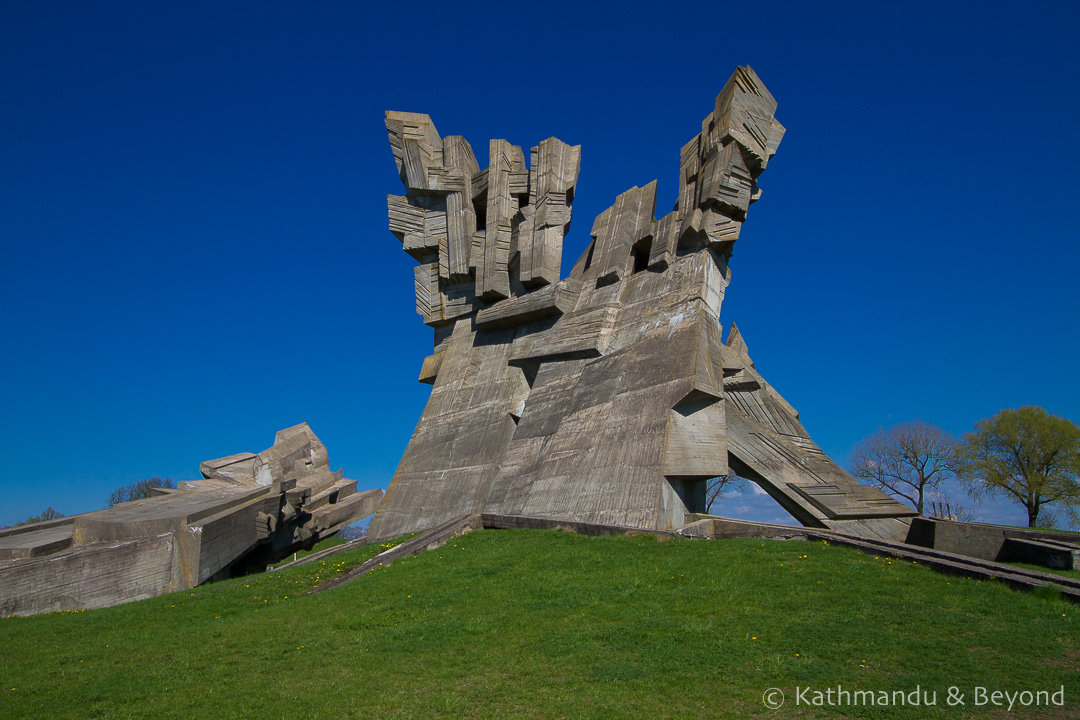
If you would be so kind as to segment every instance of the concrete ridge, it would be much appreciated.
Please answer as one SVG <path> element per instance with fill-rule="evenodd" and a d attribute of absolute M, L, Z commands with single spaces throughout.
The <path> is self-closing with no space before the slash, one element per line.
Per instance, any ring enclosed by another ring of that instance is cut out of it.
<path fill-rule="evenodd" d="M 378 541 L 374 538 L 362 537 L 320 551 L 309 554 L 297 559 L 272 568 L 273 571 L 279 571 L 284 569 L 302 565 L 328 557 L 344 551 L 359 548 Z"/>
<path fill-rule="evenodd" d="M 377 555 L 359 566 L 312 589 L 307 594 L 314 594 L 343 585 L 379 567 L 389 566 L 395 560 L 439 547 L 453 537 L 484 528 L 482 516 L 475 514 L 460 517 L 447 521 Z M 371 542 L 385 541 L 385 538 L 374 538 Z M 343 545 L 331 549 L 339 552 Z"/>

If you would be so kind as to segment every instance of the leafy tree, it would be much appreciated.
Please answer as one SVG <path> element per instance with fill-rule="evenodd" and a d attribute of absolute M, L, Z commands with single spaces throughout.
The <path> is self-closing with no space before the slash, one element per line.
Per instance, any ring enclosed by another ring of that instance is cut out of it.
<path fill-rule="evenodd" d="M 867 482 L 888 493 L 907 500 L 920 514 L 924 514 L 925 497 L 928 490 L 935 489 L 945 480 L 955 477 L 956 463 L 956 440 L 947 431 L 921 420 L 899 423 L 887 429 L 880 428 L 876 433 L 863 439 L 852 448 L 849 471 L 853 477 Z"/>
<path fill-rule="evenodd" d="M 154 495 L 152 491 L 156 488 L 175 489 L 176 485 L 171 479 L 154 476 L 148 479 L 121 486 L 110 494 L 107 507 L 112 507 L 117 504 L 150 497 Z"/>
<path fill-rule="evenodd" d="M 963 436 L 960 447 L 960 474 L 976 496 L 1003 496 L 1020 504 L 1027 510 L 1029 527 L 1036 527 L 1044 506 L 1054 504 L 1075 524 L 1080 517 L 1080 428 L 1066 418 L 1050 414 L 1039 406 L 1026 406 L 1016 409 L 1004 409 L 992 417 L 976 423 L 974 431 Z"/>
<path fill-rule="evenodd" d="M 59 519 L 65 517 L 65 515 L 50 506 L 38 515 L 32 516 L 23 521 L 16 523 L 16 526 L 20 526 L 35 523 Z"/>

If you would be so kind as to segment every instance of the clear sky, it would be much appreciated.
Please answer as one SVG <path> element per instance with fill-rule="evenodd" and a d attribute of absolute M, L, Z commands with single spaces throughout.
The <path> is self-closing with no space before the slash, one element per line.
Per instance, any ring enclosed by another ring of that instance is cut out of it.
<path fill-rule="evenodd" d="M 751 64 L 779 102 L 778 117 L 788 130 L 738 243 L 722 323 L 738 322 L 759 370 L 797 408 L 815 440 L 842 465 L 852 445 L 881 426 L 917 417 L 960 434 L 1001 408 L 1033 403 L 1080 421 L 1078 266 L 1080 5 L 1071 2 L 739 3 L 530 3 L 62 2 L 0 2 L 0 381 L 0 525 L 18 521 L 51 505 L 68 514 L 99 509 L 115 487 L 154 475 L 195 480 L 201 460 L 269 447 L 277 430 L 306 420 L 329 448 L 331 463 L 366 488 L 387 486 L 431 390 L 415 380 L 433 337 L 413 308 L 413 261 L 387 229 L 385 194 L 402 193 L 383 125 L 384 110 L 427 112 L 441 133 L 468 137 L 483 167 L 490 137 L 529 147 L 552 135 L 582 147 L 581 171 L 563 265 L 567 269 L 586 246 L 592 220 L 625 189 L 659 179 L 659 211 L 675 202 L 680 147 L 694 135 L 735 65 Z M 985 519 L 1021 521 L 1017 511 Z"/>

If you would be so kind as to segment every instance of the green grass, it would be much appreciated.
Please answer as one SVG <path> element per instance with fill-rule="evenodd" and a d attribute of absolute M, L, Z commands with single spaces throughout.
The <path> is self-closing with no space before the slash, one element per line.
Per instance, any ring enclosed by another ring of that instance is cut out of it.
<path fill-rule="evenodd" d="M 975 685 L 1004 691 L 1065 689 L 1066 708 L 1017 708 L 1009 717 L 1076 717 L 1080 695 L 1080 608 L 1057 599 L 1019 593 L 994 583 L 945 576 L 909 562 L 891 561 L 816 542 L 658 540 L 650 536 L 588 537 L 556 531 L 488 530 L 457 538 L 443 547 L 374 571 L 341 588 L 310 596 L 304 591 L 383 550 L 378 544 L 345 552 L 327 560 L 109 609 L 0 620 L 0 717 L 25 718 L 648 718 L 985 717 L 987 709 L 970 705 Z M 849 690 L 937 690 L 936 708 L 849 707 L 833 710 L 794 705 L 796 686 L 825 690 L 838 684 Z M 771 686 L 784 690 L 788 701 L 778 712 L 764 708 L 761 695 Z M 966 707 L 945 704 L 950 684 L 966 692 Z"/>
<path fill-rule="evenodd" d="M 280 561 L 269 566 L 270 568 L 277 567 L 301 559 L 310 554 L 324 550 L 347 543 L 348 541 L 339 537 L 333 536 L 317 543 L 309 550 L 300 551 L 284 558 Z"/>

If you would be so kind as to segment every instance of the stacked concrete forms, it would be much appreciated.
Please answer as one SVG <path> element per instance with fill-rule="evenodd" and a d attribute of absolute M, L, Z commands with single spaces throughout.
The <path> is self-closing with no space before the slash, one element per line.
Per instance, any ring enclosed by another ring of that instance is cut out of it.
<path fill-rule="evenodd" d="M 162 490 L 160 496 L 120 504 L 106 510 L 0 531 L 0 616 L 103 607 L 183 589 L 236 574 L 264 569 L 266 564 L 311 545 L 375 511 L 383 494 L 378 490 L 357 493 L 356 482 L 330 471 L 326 448 L 305 423 L 277 433 L 273 446 L 259 454 L 244 453 L 202 463 L 203 481 L 181 482 L 176 490 Z"/>
<path fill-rule="evenodd" d="M 718 317 L 730 276 L 728 262 L 749 207 L 760 195 L 756 181 L 777 149 L 785 128 L 773 117 L 777 104 L 750 67 L 739 67 L 728 81 L 698 133 L 681 150 L 678 201 L 673 211 L 655 220 L 656 182 L 626 191 L 593 222 L 592 242 L 565 279 L 559 279 L 562 238 L 568 229 L 581 152 L 553 138 L 532 149 L 528 169 L 521 149 L 501 140 L 490 141 L 490 168 L 479 169 L 467 142 L 458 136 L 440 138 L 428 115 L 388 112 L 386 125 L 406 196 L 388 196 L 390 228 L 420 265 L 416 271 L 417 310 L 436 333 L 434 352 L 423 361 L 419 381 L 434 385 L 429 400 L 370 530 L 377 537 L 428 529 L 458 516 L 481 512 L 538 516 L 652 529 L 681 526 L 687 513 L 704 511 L 705 481 L 732 471 L 757 482 L 803 524 L 902 541 L 913 510 L 851 479 L 814 444 L 799 421 L 797 412 L 759 375 L 735 326 L 722 343 Z"/>

